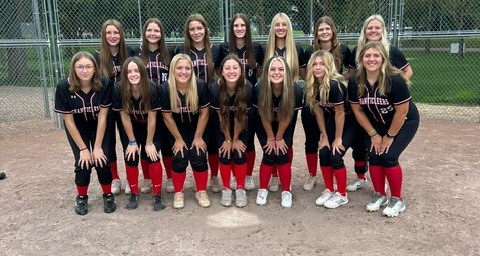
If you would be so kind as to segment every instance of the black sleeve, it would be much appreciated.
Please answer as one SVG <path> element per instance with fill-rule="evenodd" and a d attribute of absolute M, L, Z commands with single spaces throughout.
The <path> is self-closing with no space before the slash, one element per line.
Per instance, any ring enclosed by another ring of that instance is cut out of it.
<path fill-rule="evenodd" d="M 294 83 L 294 87 L 295 103 L 295 110 L 300 110 L 303 106 L 303 91 L 300 86 L 296 83 Z"/>
<path fill-rule="evenodd" d="M 344 104 L 344 103 L 346 96 L 344 93 L 344 92 L 340 86 L 342 85 L 337 82 L 338 81 L 332 80 L 331 79 L 330 83 L 329 102 L 331 103 L 335 106 Z"/>
<path fill-rule="evenodd" d="M 257 67 L 261 68 L 263 67 L 263 63 L 265 55 L 264 49 L 261 44 L 254 42 L 255 55 L 256 60 L 257 64 Z"/>
<path fill-rule="evenodd" d="M 356 69 L 356 55 L 357 47 L 354 47 L 352 51 L 351 52 L 351 57 L 349 65 L 350 70 L 351 69 Z"/>
<path fill-rule="evenodd" d="M 219 87 L 218 80 L 217 78 L 210 86 L 210 105 L 212 109 L 218 110 L 220 109 L 219 102 Z"/>
<path fill-rule="evenodd" d="M 301 68 L 305 68 L 307 63 L 307 62 L 305 58 L 305 53 L 301 45 L 296 44 L 296 48 L 298 56 L 298 61 L 300 69 Z"/>
<path fill-rule="evenodd" d="M 112 93 L 112 110 L 117 111 L 122 111 L 123 109 L 121 93 L 121 88 L 120 84 L 117 83 L 113 88 Z"/>
<path fill-rule="evenodd" d="M 247 96 L 246 101 L 247 105 L 247 109 L 250 109 L 252 107 L 254 94 L 254 86 L 248 81 L 246 81 L 246 86 Z"/>
<path fill-rule="evenodd" d="M 152 111 L 160 111 L 161 109 L 161 103 L 159 90 L 159 86 L 156 85 L 152 83 L 150 83 L 151 102 L 151 105 Z"/>
<path fill-rule="evenodd" d="M 390 60 L 392 64 L 393 65 L 397 68 L 401 70 L 405 69 L 408 65 L 409 67 L 409 63 L 402 52 L 397 48 L 395 46 L 391 45 L 390 48 Z"/>
<path fill-rule="evenodd" d="M 405 81 L 400 75 L 398 75 L 389 78 L 391 91 L 389 94 L 389 101 L 394 105 L 398 105 L 407 102 L 411 100 L 411 96 L 407 85 Z"/>
<path fill-rule="evenodd" d="M 350 103 L 359 104 L 359 99 L 357 94 L 358 90 L 358 85 L 356 82 L 356 78 L 355 76 L 351 76 L 348 83 L 348 99 Z"/>
<path fill-rule="evenodd" d="M 348 47 L 348 46 L 344 44 L 340 44 L 341 50 L 342 59 L 342 63 L 343 67 L 347 68 L 347 69 L 351 67 L 351 66 L 355 66 L 355 63 L 352 63 L 352 53 Z"/>
<path fill-rule="evenodd" d="M 314 49 L 312 45 L 310 45 L 310 47 L 309 45 L 305 51 L 305 57 L 307 61 L 308 64 L 308 61 L 314 52 Z"/>
<path fill-rule="evenodd" d="M 103 77 L 101 78 L 102 90 L 102 94 L 101 107 L 110 107 L 112 103 L 111 91 L 112 87 L 110 84 L 110 79 L 108 78 Z"/>
<path fill-rule="evenodd" d="M 67 79 L 63 79 L 65 80 L 60 81 L 57 85 L 55 93 L 55 104 L 54 111 L 58 113 L 67 114 L 72 113 L 72 109 L 68 103 L 68 99 L 70 94 L 71 94 L 68 88 L 69 85 Z"/>
<path fill-rule="evenodd" d="M 220 48 L 216 45 L 212 45 L 211 51 L 212 53 L 212 59 L 215 68 L 220 68 L 223 58 L 220 58 Z"/>
<path fill-rule="evenodd" d="M 210 103 L 210 99 L 209 94 L 208 87 L 205 82 L 202 81 L 204 80 L 198 80 L 197 83 L 197 89 L 199 100 L 198 98 L 199 105 L 199 109 L 207 107 L 209 107 Z"/>
<path fill-rule="evenodd" d="M 168 82 L 165 82 L 160 85 L 160 93 L 161 111 L 164 112 L 171 112 L 171 108 L 169 92 L 169 86 Z"/>

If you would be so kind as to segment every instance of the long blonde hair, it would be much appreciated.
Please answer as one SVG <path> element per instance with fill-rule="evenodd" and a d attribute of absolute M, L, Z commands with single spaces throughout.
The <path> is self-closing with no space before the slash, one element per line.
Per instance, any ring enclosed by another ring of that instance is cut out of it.
<path fill-rule="evenodd" d="M 307 105 L 312 112 L 316 103 L 316 96 L 320 93 L 320 102 L 325 103 L 329 100 L 328 96 L 330 91 L 330 81 L 333 80 L 337 81 L 339 86 L 345 85 L 343 77 L 339 74 L 337 69 L 335 65 L 335 61 L 333 56 L 329 51 L 319 50 L 314 52 L 310 58 L 307 65 L 306 88 L 306 94 L 305 96 Z M 314 69 L 313 65 L 317 57 L 322 58 L 324 63 L 325 69 L 325 75 L 321 81 L 315 78 L 313 70 Z"/>
<path fill-rule="evenodd" d="M 404 74 L 402 71 L 393 66 L 389 60 L 389 56 L 384 45 L 380 42 L 372 41 L 367 43 L 359 54 L 360 61 L 358 65 L 356 79 L 358 86 L 358 96 L 360 97 L 364 96 L 365 92 L 366 72 L 363 62 L 363 57 L 365 53 L 368 49 L 373 49 L 377 50 L 380 54 L 382 58 L 382 64 L 377 78 L 378 84 L 378 90 L 381 96 L 385 96 L 390 90 L 390 82 L 389 77 L 395 75 L 400 75 L 405 81 L 407 85 L 410 85 L 410 81 Z"/>
<path fill-rule="evenodd" d="M 295 82 L 299 80 L 299 68 L 298 55 L 293 35 L 293 30 L 291 21 L 287 14 L 283 13 L 278 13 L 273 17 L 270 28 L 269 35 L 266 48 L 265 55 L 264 63 L 266 63 L 271 57 L 275 56 L 276 39 L 275 30 L 275 24 L 279 18 L 284 19 L 287 24 L 287 31 L 285 40 L 286 56 L 281 56 L 284 57 L 292 73 L 292 77 Z"/>
<path fill-rule="evenodd" d="M 106 39 L 106 30 L 107 26 L 111 25 L 115 27 L 119 30 L 120 36 L 120 41 L 118 45 L 120 58 L 122 63 L 128 57 L 123 27 L 120 22 L 114 19 L 109 19 L 103 23 L 102 27 L 101 36 L 101 42 L 99 54 L 99 62 L 98 64 L 100 68 L 99 70 L 101 76 L 109 77 L 113 77 L 115 75 L 114 70 L 114 63 L 113 56 L 110 51 L 109 45 Z"/>
<path fill-rule="evenodd" d="M 277 117 L 278 121 L 285 120 L 289 120 L 293 117 L 295 103 L 294 84 L 288 64 L 284 58 L 280 56 L 275 56 L 266 61 L 261 79 L 261 84 L 262 86 L 258 98 L 258 110 L 260 117 L 267 120 L 271 122 L 273 119 L 273 98 L 272 96 L 273 92 L 269 72 L 274 61 L 280 61 L 284 69 L 284 78 L 282 88 L 282 93 L 279 105 Z"/>
<path fill-rule="evenodd" d="M 367 18 L 364 23 L 357 44 L 356 54 L 355 58 L 357 66 L 360 61 L 362 61 L 359 57 L 360 51 L 362 51 L 363 47 L 368 43 L 368 39 L 366 36 L 366 30 L 368 26 L 369 23 L 374 20 L 378 20 L 381 24 L 383 31 L 382 30 L 382 35 L 380 41 L 383 45 L 386 50 L 388 57 L 388 54 L 390 50 L 390 43 L 388 39 L 387 34 L 385 23 L 385 22 L 382 16 L 378 14 L 374 14 Z"/>
<path fill-rule="evenodd" d="M 181 103 L 177 91 L 177 85 L 175 75 L 175 71 L 179 60 L 187 60 L 190 66 L 191 70 L 191 77 L 187 83 L 186 98 L 186 107 L 190 109 L 192 113 L 193 112 L 197 111 L 199 102 L 197 88 L 197 81 L 196 77 L 194 73 L 192 61 L 188 54 L 181 53 L 174 56 L 171 62 L 171 67 L 169 71 L 168 85 L 169 89 L 169 93 L 170 105 L 172 112 L 179 113 L 180 111 Z"/>

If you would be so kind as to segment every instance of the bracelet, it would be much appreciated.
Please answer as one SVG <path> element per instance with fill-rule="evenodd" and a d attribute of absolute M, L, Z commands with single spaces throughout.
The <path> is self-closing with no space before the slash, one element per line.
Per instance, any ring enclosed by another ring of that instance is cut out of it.
<path fill-rule="evenodd" d="M 87 147 L 83 148 L 78 151 L 83 151 L 87 149 Z"/>
<path fill-rule="evenodd" d="M 391 135 L 387 132 L 386 137 L 390 139 L 393 139 L 397 136 L 395 135 L 396 136 Z"/>
<path fill-rule="evenodd" d="M 230 143 L 232 141 L 228 139 L 226 140 L 225 141 L 225 142 Z"/>
<path fill-rule="evenodd" d="M 369 132 L 368 133 L 369 136 L 372 137 L 378 134 L 376 130 L 374 129 Z"/>
<path fill-rule="evenodd" d="M 276 142 L 277 141 L 283 140 L 283 138 L 275 138 Z"/>
<path fill-rule="evenodd" d="M 268 141 L 274 141 L 275 139 L 275 137 L 272 137 L 268 138 Z"/>
<path fill-rule="evenodd" d="M 137 144 L 136 140 L 130 140 L 128 143 L 129 147 L 131 144 L 131 146 L 136 145 L 137 145 Z"/>

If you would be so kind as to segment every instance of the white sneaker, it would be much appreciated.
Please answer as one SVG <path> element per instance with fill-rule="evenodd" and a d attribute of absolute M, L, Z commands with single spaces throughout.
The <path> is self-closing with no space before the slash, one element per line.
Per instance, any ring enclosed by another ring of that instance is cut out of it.
<path fill-rule="evenodd" d="M 372 201 L 367 204 L 366 209 L 366 210 L 370 212 L 374 212 L 379 210 L 381 206 L 384 206 L 388 204 L 388 200 L 386 196 L 383 196 L 376 192 L 375 191 L 373 197 Z"/>
<path fill-rule="evenodd" d="M 338 192 L 336 192 L 331 198 L 324 203 L 324 207 L 331 209 L 333 209 L 345 204 L 349 202 L 348 201 L 347 195 L 343 196 Z"/>
<path fill-rule="evenodd" d="M 195 195 L 198 201 L 198 203 L 200 206 L 205 208 L 210 206 L 211 204 L 209 198 L 209 197 L 206 191 L 197 191 Z"/>
<path fill-rule="evenodd" d="M 139 184 L 140 184 L 140 192 L 143 193 L 150 193 L 152 189 L 152 183 L 151 179 L 146 179 L 142 180 Z"/>
<path fill-rule="evenodd" d="M 292 204 L 292 196 L 291 192 L 287 191 L 283 191 L 282 194 L 282 199 L 281 203 L 282 207 L 287 208 L 291 208 Z"/>
<path fill-rule="evenodd" d="M 184 196 L 183 192 L 178 192 L 174 194 L 173 207 L 173 208 L 177 209 L 180 209 L 184 207 Z"/>
<path fill-rule="evenodd" d="M 222 189 L 222 188 L 219 182 L 218 176 L 212 176 L 210 180 L 210 188 L 213 193 L 217 193 L 221 191 Z"/>
<path fill-rule="evenodd" d="M 237 184 L 236 177 L 234 176 L 232 176 L 230 180 L 230 189 L 232 190 L 236 190 L 237 188 Z"/>
<path fill-rule="evenodd" d="M 232 191 L 229 189 L 223 189 L 220 203 L 224 206 L 228 207 L 231 206 L 232 202 Z"/>
<path fill-rule="evenodd" d="M 125 182 L 125 193 L 126 195 L 130 195 L 131 193 L 131 189 L 127 180 Z"/>
<path fill-rule="evenodd" d="M 398 214 L 404 211 L 406 207 L 403 201 L 399 198 L 395 197 L 391 197 L 391 199 L 388 205 L 383 211 L 383 215 L 385 215 L 388 217 L 394 217 L 398 216 Z"/>
<path fill-rule="evenodd" d="M 245 183 L 245 190 L 249 191 L 255 189 L 255 186 L 254 181 L 252 176 L 246 176 Z"/>
<path fill-rule="evenodd" d="M 172 179 L 170 177 L 168 180 L 167 178 L 166 185 L 166 190 L 168 193 L 172 193 L 174 192 L 174 188 Z"/>
<path fill-rule="evenodd" d="M 277 192 L 279 189 L 279 178 L 277 177 L 272 177 L 270 180 L 268 190 L 272 192 Z"/>
<path fill-rule="evenodd" d="M 268 194 L 268 190 L 264 189 L 259 189 L 257 193 L 256 202 L 256 204 L 261 206 L 266 205 L 267 201 Z"/>
<path fill-rule="evenodd" d="M 235 203 L 237 207 L 242 207 L 246 206 L 248 202 L 247 197 L 245 190 L 241 189 L 238 189 L 236 190 Z"/>
<path fill-rule="evenodd" d="M 115 195 L 116 195 L 120 194 L 121 188 L 121 180 L 119 179 L 114 179 L 113 181 L 112 179 L 111 188 L 111 192 Z"/>
<path fill-rule="evenodd" d="M 307 191 L 308 191 L 312 190 L 315 186 L 316 185 L 317 177 L 315 176 L 310 176 L 308 180 L 307 180 L 303 186 L 303 189 Z"/>
<path fill-rule="evenodd" d="M 352 192 L 357 190 L 360 189 L 366 188 L 367 184 L 366 179 L 358 179 L 353 183 L 349 184 L 346 188 L 346 190 Z"/>
<path fill-rule="evenodd" d="M 320 197 L 318 197 L 315 203 L 316 205 L 321 206 L 334 195 L 334 192 L 331 191 L 327 189 L 325 189 Z"/>

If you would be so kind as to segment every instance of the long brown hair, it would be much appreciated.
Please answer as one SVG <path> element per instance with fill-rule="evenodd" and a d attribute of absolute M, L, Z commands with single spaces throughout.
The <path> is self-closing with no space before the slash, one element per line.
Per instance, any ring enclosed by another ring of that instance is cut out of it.
<path fill-rule="evenodd" d="M 250 22 L 248 18 L 245 14 L 241 13 L 237 13 L 231 18 L 229 28 L 229 53 L 236 53 L 237 48 L 236 43 L 236 38 L 234 32 L 234 24 L 235 20 L 240 19 L 241 19 L 245 22 L 246 30 L 245 37 L 246 57 L 248 61 L 248 67 L 253 70 L 256 66 L 256 60 L 254 55 L 253 42 L 251 33 Z"/>
<path fill-rule="evenodd" d="M 131 63 L 135 63 L 137 66 L 140 73 L 140 97 L 141 99 L 140 106 L 143 110 L 150 111 L 151 109 L 151 102 L 150 87 L 151 87 L 146 68 L 142 60 L 138 57 L 130 57 L 123 63 L 122 67 L 120 84 L 121 88 L 122 106 L 123 111 L 127 114 L 132 114 L 133 107 L 131 97 L 132 99 L 131 85 L 128 79 L 128 65 Z"/>
<path fill-rule="evenodd" d="M 75 65 L 79 60 L 84 59 L 84 58 L 89 60 L 93 63 L 94 67 L 93 71 L 91 72 L 94 72 L 91 81 L 91 91 L 92 89 L 95 93 L 96 92 L 100 91 L 102 87 L 101 80 L 100 76 L 98 72 L 98 66 L 93 56 L 89 53 L 84 51 L 79 51 L 81 52 L 78 52 L 72 57 L 68 79 L 69 85 L 69 91 L 74 92 L 78 92 L 81 88 L 80 82 L 76 74 L 75 69 Z"/>
<path fill-rule="evenodd" d="M 225 62 L 229 60 L 233 60 L 238 63 L 241 70 L 240 76 L 236 83 L 235 88 L 235 93 L 234 106 L 236 109 L 235 115 L 235 119 L 242 132 L 246 128 L 247 120 L 247 103 L 246 105 L 247 97 L 246 82 L 244 73 L 243 66 L 240 59 L 235 54 L 231 53 L 226 56 L 222 62 L 221 67 L 222 72 Z M 219 99 L 221 122 L 220 124 L 222 131 L 229 129 L 229 117 L 230 113 L 229 102 L 229 97 L 226 84 L 226 81 L 223 75 L 219 78 Z"/>
<path fill-rule="evenodd" d="M 140 57 L 146 66 L 149 62 L 149 54 L 148 41 L 146 38 L 146 31 L 149 24 L 153 23 L 159 26 L 161 35 L 160 40 L 157 45 L 158 48 L 160 52 L 159 60 L 157 60 L 168 66 L 169 64 L 170 66 L 171 58 L 166 45 L 165 37 L 166 37 L 164 28 L 162 24 L 159 19 L 155 18 L 149 18 L 145 23 L 143 28 L 143 32 L 142 36 L 143 36 L 141 48 L 141 53 Z"/>
<path fill-rule="evenodd" d="M 260 117 L 269 121 L 273 121 L 273 101 L 272 94 L 273 94 L 271 81 L 270 80 L 269 72 L 274 61 L 280 61 L 284 69 L 284 77 L 282 89 L 282 93 L 277 116 L 279 121 L 284 120 L 289 120 L 293 117 L 295 101 L 294 90 L 294 82 L 292 77 L 291 72 L 286 60 L 282 57 L 278 56 L 274 56 L 269 59 L 265 64 L 261 80 L 261 89 L 259 93 L 258 102 L 258 109 Z"/>
<path fill-rule="evenodd" d="M 211 48 L 212 46 L 210 42 L 210 30 L 207 22 L 204 17 L 200 14 L 191 14 L 187 19 L 185 24 L 184 35 L 184 53 L 189 54 L 192 48 L 192 42 L 189 32 L 189 24 L 193 21 L 197 21 L 201 23 L 204 28 L 205 32 L 204 41 L 204 45 L 206 57 L 208 68 L 206 75 L 208 81 L 204 81 L 208 84 L 213 81 L 214 73 L 214 68 L 212 52 Z"/>
<path fill-rule="evenodd" d="M 342 60 L 342 58 L 340 50 L 340 43 L 337 37 L 337 31 L 336 27 L 332 18 L 328 16 L 323 16 L 317 20 L 315 24 L 314 31 L 315 35 L 317 35 L 319 26 L 323 23 L 327 24 L 331 29 L 332 33 L 331 44 L 331 49 L 330 51 L 333 56 L 337 70 L 341 70 L 343 65 Z M 317 36 L 315 36 L 314 44 L 313 45 L 314 51 L 321 50 L 322 50 L 321 46 L 321 42 L 319 40 Z"/>
<path fill-rule="evenodd" d="M 119 30 L 120 36 L 120 41 L 118 45 L 119 50 L 118 54 L 120 54 L 120 60 L 123 61 L 128 57 L 127 52 L 123 27 L 120 22 L 114 19 L 109 19 L 103 23 L 102 27 L 101 36 L 101 43 L 100 47 L 99 56 L 100 76 L 113 77 L 114 75 L 114 65 L 113 56 L 110 51 L 109 45 L 106 39 L 106 30 L 107 26 L 111 25 L 115 27 Z"/>

